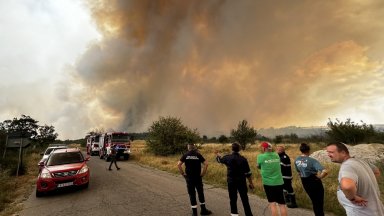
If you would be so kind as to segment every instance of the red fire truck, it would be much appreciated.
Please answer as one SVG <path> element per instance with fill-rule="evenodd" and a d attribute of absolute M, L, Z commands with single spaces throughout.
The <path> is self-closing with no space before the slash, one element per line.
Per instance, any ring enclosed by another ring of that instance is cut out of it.
<path fill-rule="evenodd" d="M 86 146 L 86 150 L 88 155 L 99 155 L 99 148 L 100 138 L 101 134 L 90 134 L 86 136 L 86 142 L 87 140 Z"/>
<path fill-rule="evenodd" d="M 110 161 L 111 146 L 116 144 L 117 148 L 117 155 L 119 158 L 116 159 L 120 159 L 122 156 L 124 160 L 128 160 L 131 153 L 130 146 L 131 148 L 131 140 L 129 134 L 125 132 L 109 132 L 104 134 L 103 133 L 100 137 L 99 147 L 99 155 L 100 159 L 105 159 L 106 161 Z"/>

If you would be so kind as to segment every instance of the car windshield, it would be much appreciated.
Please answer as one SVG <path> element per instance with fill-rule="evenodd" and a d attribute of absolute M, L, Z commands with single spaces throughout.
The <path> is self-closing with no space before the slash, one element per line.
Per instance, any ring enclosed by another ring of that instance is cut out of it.
<path fill-rule="evenodd" d="M 48 155 L 52 152 L 53 148 L 49 148 L 45 151 L 45 155 Z"/>
<path fill-rule="evenodd" d="M 60 153 L 54 153 L 50 156 L 48 160 L 47 165 L 48 166 L 60 165 L 65 164 L 80 163 L 84 161 L 83 155 L 79 152 L 64 152 Z"/>
<path fill-rule="evenodd" d="M 66 148 L 64 147 L 60 147 L 62 148 L 50 148 L 46 149 L 45 154 L 45 155 L 49 155 L 53 150 L 62 149 Z"/>
<path fill-rule="evenodd" d="M 129 135 L 125 134 L 113 134 L 112 138 L 112 142 L 128 142 L 129 140 Z"/>

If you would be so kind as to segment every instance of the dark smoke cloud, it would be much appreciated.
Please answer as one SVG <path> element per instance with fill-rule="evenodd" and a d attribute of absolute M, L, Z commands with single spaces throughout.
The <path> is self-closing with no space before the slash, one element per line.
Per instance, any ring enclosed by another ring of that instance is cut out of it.
<path fill-rule="evenodd" d="M 77 84 L 85 87 L 80 93 L 94 118 L 90 127 L 99 127 L 121 129 L 132 131 L 143 131 L 160 116 L 179 116 L 189 127 L 196 128 L 204 134 L 228 133 L 241 119 L 246 119 L 257 128 L 262 127 L 296 125 L 315 125 L 326 122 L 328 117 L 332 117 L 354 105 L 360 99 L 374 101 L 378 98 L 371 89 L 384 90 L 376 80 L 383 80 L 382 49 L 384 45 L 381 39 L 384 27 L 379 18 L 384 18 L 383 3 L 343 1 L 332 2 L 296 1 L 259 1 L 249 0 L 235 1 L 213 0 L 208 1 L 152 0 L 99 0 L 88 3 L 103 39 L 91 46 L 78 62 L 74 74 Z"/>

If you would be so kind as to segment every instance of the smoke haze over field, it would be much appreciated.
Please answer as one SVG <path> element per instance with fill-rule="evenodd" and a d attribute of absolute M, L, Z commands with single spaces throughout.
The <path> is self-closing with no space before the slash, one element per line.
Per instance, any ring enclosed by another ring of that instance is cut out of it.
<path fill-rule="evenodd" d="M 93 41 L 74 65 L 64 69 L 70 78 L 64 78 L 56 91 L 57 98 L 67 104 L 59 113 L 69 119 L 76 119 L 80 122 L 68 129 L 65 125 L 69 120 L 58 121 L 64 137 L 78 133 L 78 137 L 93 128 L 102 128 L 137 132 L 146 131 L 149 125 L 161 116 L 179 117 L 188 127 L 197 128 L 201 134 L 216 135 L 227 133 L 245 118 L 255 128 L 269 127 L 325 125 L 329 118 L 361 120 L 367 123 L 384 123 L 384 100 L 383 96 L 384 66 L 384 41 L 381 37 L 384 33 L 384 3 L 379 1 L 296 1 L 276 1 L 244 0 L 238 1 L 212 0 L 208 1 L 198 0 L 191 1 L 169 0 L 97 0 L 89 0 L 87 5 L 101 35 L 100 40 Z"/>
<path fill-rule="evenodd" d="M 90 1 L 93 17 L 104 37 L 101 42 L 93 45 L 78 62 L 75 72 L 78 80 L 86 87 L 83 93 L 98 106 L 101 121 L 95 120 L 94 124 L 109 125 L 117 120 L 121 128 L 143 130 L 159 116 L 178 116 L 188 125 L 208 134 L 226 131 L 236 126 L 240 120 L 246 119 L 256 127 L 295 125 L 324 125 L 329 117 L 364 115 L 370 108 L 383 100 L 374 92 L 383 92 L 382 42 L 383 24 L 378 18 L 384 16 L 382 3 L 361 3 L 349 1 L 333 3 L 306 1 L 302 3 L 245 0 L 241 1 L 165 1 L 139 0 L 135 1 Z M 377 21 L 371 19 L 377 16 Z"/>

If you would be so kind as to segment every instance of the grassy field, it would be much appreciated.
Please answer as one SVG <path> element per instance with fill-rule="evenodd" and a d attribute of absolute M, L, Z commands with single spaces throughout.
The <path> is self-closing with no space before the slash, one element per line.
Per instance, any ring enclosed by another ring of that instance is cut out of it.
<path fill-rule="evenodd" d="M 230 153 L 230 144 L 204 144 L 199 150 L 209 163 L 208 171 L 204 179 L 205 182 L 219 187 L 226 188 L 226 167 L 216 162 L 214 151 L 219 150 L 222 154 Z M 179 175 L 176 165 L 181 155 L 178 155 L 166 157 L 156 156 L 147 152 L 145 142 L 143 141 L 135 141 L 132 145 L 132 159 L 140 163 Z M 329 171 L 329 175 L 323 179 L 323 183 L 325 190 L 325 211 L 334 213 L 336 215 L 345 215 L 344 210 L 338 202 L 336 195 L 337 186 L 338 184 L 337 180 L 339 165 L 332 163 L 323 163 L 323 166 Z M 260 151 L 258 145 L 252 145 L 247 150 L 240 152 L 240 153 L 247 158 L 252 170 L 255 189 L 249 192 L 260 196 L 258 197 L 266 198 L 262 184 L 260 173 L 256 166 L 256 158 Z M 300 178 L 295 170 L 293 173 L 293 187 L 296 194 L 297 204 L 302 208 L 312 209 L 312 205 L 310 200 L 303 188 Z M 285 144 L 286 152 L 290 157 L 292 162 L 300 153 L 298 144 Z M 310 144 L 312 152 L 323 149 L 326 145 L 314 144 Z M 383 199 L 384 193 L 384 185 L 383 181 L 380 181 L 381 196 Z M 381 167 L 381 171 L 383 172 L 383 167 Z"/>

